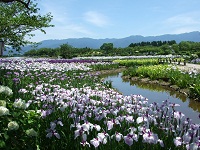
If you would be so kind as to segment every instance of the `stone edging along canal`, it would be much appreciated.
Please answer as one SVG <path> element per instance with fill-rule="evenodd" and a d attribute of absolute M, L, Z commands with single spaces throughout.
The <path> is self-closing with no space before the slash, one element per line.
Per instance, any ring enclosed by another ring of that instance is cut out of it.
<path fill-rule="evenodd" d="M 153 84 L 157 84 L 162 86 L 166 86 L 171 88 L 176 91 L 178 91 L 186 95 L 188 95 L 188 91 L 189 92 L 187 89 L 183 89 L 181 90 L 178 86 L 174 85 L 172 85 L 168 82 L 167 82 L 160 80 L 151 80 L 148 78 L 135 77 L 123 76 L 121 77 L 124 79 L 128 79 L 134 81 L 139 81 L 145 83 Z"/>
<path fill-rule="evenodd" d="M 150 80 L 149 78 L 133 77 L 126 76 L 122 76 L 123 79 L 133 81 L 137 81 L 150 84 L 154 84 L 159 85 L 165 87 L 167 87 L 173 90 L 185 95 L 189 98 L 193 98 L 189 96 L 191 95 L 190 94 L 189 89 L 182 89 L 176 85 L 173 85 L 168 82 L 161 80 Z M 199 101 L 198 99 L 194 99 L 195 101 Z"/>
<path fill-rule="evenodd" d="M 148 78 L 134 77 L 126 76 L 122 76 L 122 79 L 133 81 L 137 81 L 150 84 L 154 84 L 158 85 L 163 86 L 164 89 L 166 87 L 178 92 L 185 95 L 189 98 L 191 98 L 190 96 L 189 89 L 182 89 L 176 85 L 173 85 L 168 82 L 165 81 L 161 79 L 162 80 L 151 80 Z M 124 67 L 117 69 L 103 70 L 94 72 L 92 72 L 92 74 L 96 73 L 95 74 L 98 72 L 99 75 L 104 75 L 111 74 L 120 73 L 124 71 L 125 70 L 127 69 Z M 194 99 L 195 101 L 199 101 L 198 99 Z"/>

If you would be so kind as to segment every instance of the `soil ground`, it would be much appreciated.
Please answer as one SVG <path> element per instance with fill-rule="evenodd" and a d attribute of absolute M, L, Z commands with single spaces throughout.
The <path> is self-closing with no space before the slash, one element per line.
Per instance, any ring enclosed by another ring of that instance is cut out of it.
<path fill-rule="evenodd" d="M 194 70 L 194 69 L 198 71 L 199 73 L 200 71 L 200 65 L 198 64 L 194 64 L 186 63 L 186 65 L 180 64 L 181 65 L 177 65 L 177 66 L 179 69 L 187 71 Z"/>

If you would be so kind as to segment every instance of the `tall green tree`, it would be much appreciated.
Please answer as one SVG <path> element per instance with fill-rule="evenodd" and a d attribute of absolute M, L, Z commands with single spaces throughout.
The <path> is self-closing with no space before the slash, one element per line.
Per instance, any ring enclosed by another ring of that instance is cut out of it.
<path fill-rule="evenodd" d="M 25 4 L 15 1 L 11 3 L 4 3 L 0 2 L 0 41 L 4 41 L 5 45 L 11 46 L 13 48 L 19 51 L 22 48 L 20 47 L 28 44 L 32 44 L 32 42 L 30 42 L 30 38 L 34 36 L 35 35 L 31 32 L 38 30 L 44 33 L 46 33 L 44 29 L 45 28 L 50 27 L 54 27 L 50 23 L 53 17 L 49 12 L 45 15 L 41 15 L 39 12 L 39 8 L 37 8 L 37 3 L 34 2 L 36 1 L 30 1 L 28 4 L 28 8 L 27 10 L 27 6 L 24 5 Z M 25 1 L 28 2 L 28 1 L 29 0 Z"/>
<path fill-rule="evenodd" d="M 189 41 L 181 41 L 179 44 L 179 50 L 182 51 L 190 51 L 191 49 L 191 42 Z"/>
<path fill-rule="evenodd" d="M 171 47 L 173 53 L 174 53 L 178 54 L 179 52 L 179 45 L 177 44 L 173 44 Z"/>
<path fill-rule="evenodd" d="M 102 43 L 104 44 L 100 47 L 101 51 L 102 49 L 107 56 L 110 50 L 111 52 L 113 49 L 113 43 Z"/>
<path fill-rule="evenodd" d="M 191 45 L 191 50 L 195 52 L 199 52 L 200 54 L 200 42 L 192 42 Z"/>
<path fill-rule="evenodd" d="M 73 52 L 74 48 L 70 45 L 66 44 L 62 44 L 61 46 L 60 44 L 60 56 L 63 58 L 72 58 L 73 56 Z"/>
<path fill-rule="evenodd" d="M 0 0 L 0 2 L 6 3 L 17 2 L 23 4 L 27 9 L 31 9 L 29 7 L 30 0 Z"/>

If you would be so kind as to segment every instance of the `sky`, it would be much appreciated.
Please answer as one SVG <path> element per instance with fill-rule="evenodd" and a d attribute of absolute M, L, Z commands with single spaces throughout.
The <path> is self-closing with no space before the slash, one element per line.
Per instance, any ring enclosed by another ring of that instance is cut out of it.
<path fill-rule="evenodd" d="M 45 28 L 46 34 L 44 34 L 38 31 L 34 32 L 35 36 L 30 40 L 34 42 L 39 42 L 43 40 L 54 39 L 81 38 L 85 37 L 90 38 L 98 39 L 113 38 L 123 38 L 128 37 L 133 35 L 152 36 L 167 34 L 178 34 L 188 32 L 196 31 L 200 31 L 200 0 L 131 0 L 38 0 L 38 6 L 41 14 L 45 14 L 50 12 L 53 16 L 52 24 L 56 27 Z"/>

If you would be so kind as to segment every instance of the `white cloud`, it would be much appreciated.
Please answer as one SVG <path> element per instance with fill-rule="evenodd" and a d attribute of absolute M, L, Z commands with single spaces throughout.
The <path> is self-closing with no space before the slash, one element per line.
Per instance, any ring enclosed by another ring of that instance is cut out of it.
<path fill-rule="evenodd" d="M 167 19 L 166 22 L 168 24 L 175 26 L 182 26 L 189 25 L 200 24 L 200 22 L 189 16 L 183 16 L 179 15 L 181 16 L 175 16 Z"/>
<path fill-rule="evenodd" d="M 200 31 L 200 27 L 180 27 L 182 28 L 177 28 L 173 30 L 172 29 L 170 33 L 173 34 L 178 34 L 190 32 L 196 31 Z"/>
<path fill-rule="evenodd" d="M 97 26 L 102 27 L 108 25 L 108 18 L 102 14 L 94 11 L 89 11 L 84 14 L 84 18 L 86 21 L 91 23 Z"/>
<path fill-rule="evenodd" d="M 38 31 L 32 32 L 36 34 L 35 35 L 32 39 L 31 37 L 31 41 L 38 42 L 39 42 L 46 39 L 62 39 L 73 38 L 88 37 L 93 36 L 93 33 L 88 30 L 82 26 L 80 25 L 73 24 L 70 24 L 63 26 L 64 25 L 60 26 L 56 26 L 52 28 L 49 28 L 45 29 L 46 33 L 47 34 L 44 34 Z"/>
<path fill-rule="evenodd" d="M 78 33 L 81 34 L 79 33 L 87 35 L 91 35 L 93 34 L 82 26 L 74 24 L 71 24 L 69 25 L 65 27 L 64 26 L 64 30 L 68 31 L 69 32 L 73 32 Z"/>
<path fill-rule="evenodd" d="M 200 12 L 192 12 L 190 13 L 180 14 L 166 19 L 166 20 L 162 22 L 163 29 L 164 29 L 171 33 L 172 34 L 177 34 L 187 32 L 195 31 L 199 31 L 200 29 L 200 17 L 199 19 Z"/>
<path fill-rule="evenodd" d="M 52 2 L 46 2 L 41 3 L 42 6 L 40 7 L 42 7 L 41 11 L 45 14 L 49 12 L 50 12 L 53 17 L 52 23 L 56 24 L 58 23 L 60 24 L 64 24 L 69 21 L 69 13 L 66 8 L 65 5 L 62 5 L 58 3 L 58 5 L 56 2 L 56 5 L 54 1 L 54 3 Z"/>
<path fill-rule="evenodd" d="M 36 34 L 35 35 L 32 39 L 31 37 L 31 41 L 38 42 L 47 39 L 60 39 L 73 38 L 88 37 L 93 36 L 93 33 L 84 25 L 79 21 L 76 20 L 78 20 L 80 16 L 77 16 L 73 9 L 69 9 L 70 5 L 69 6 L 70 1 L 65 1 L 64 3 L 52 1 L 45 0 L 41 3 L 39 3 L 41 9 L 41 13 L 44 14 L 45 14 L 49 12 L 53 15 L 53 19 L 51 23 L 49 23 L 55 25 L 55 27 L 48 28 L 44 28 L 44 29 L 46 32 L 46 34 L 44 34 L 39 31 L 32 32 Z M 71 1 L 75 1 L 73 0 L 71 0 Z"/>

